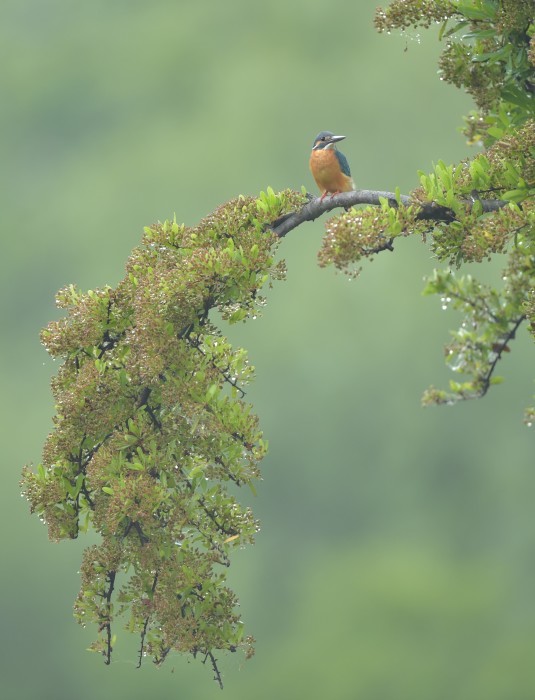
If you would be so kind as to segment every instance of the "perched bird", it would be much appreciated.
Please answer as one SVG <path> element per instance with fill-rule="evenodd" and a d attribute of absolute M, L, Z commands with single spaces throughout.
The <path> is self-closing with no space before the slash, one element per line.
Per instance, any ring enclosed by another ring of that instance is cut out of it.
<path fill-rule="evenodd" d="M 321 201 L 328 193 L 332 196 L 341 192 L 352 191 L 355 187 L 351 174 L 349 164 L 346 158 L 336 147 L 336 143 L 347 137 L 337 136 L 330 132 L 323 131 L 318 134 L 314 142 L 309 163 L 312 174 L 321 192 Z"/>

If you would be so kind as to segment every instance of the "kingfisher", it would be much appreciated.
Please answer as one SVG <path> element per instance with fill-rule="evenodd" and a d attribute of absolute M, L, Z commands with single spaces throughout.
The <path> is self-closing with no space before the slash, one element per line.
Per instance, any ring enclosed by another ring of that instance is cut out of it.
<path fill-rule="evenodd" d="M 327 131 L 321 131 L 314 141 L 309 163 L 312 174 L 321 192 L 321 201 L 328 194 L 334 195 L 343 192 L 355 190 L 355 185 L 351 176 L 349 164 L 346 158 L 336 147 L 336 143 L 346 138 L 345 136 L 337 135 Z"/>

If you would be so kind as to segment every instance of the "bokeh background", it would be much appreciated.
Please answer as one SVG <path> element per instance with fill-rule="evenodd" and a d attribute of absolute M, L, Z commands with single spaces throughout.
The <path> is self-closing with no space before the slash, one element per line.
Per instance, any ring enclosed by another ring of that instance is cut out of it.
<path fill-rule="evenodd" d="M 58 315 L 53 298 L 57 289 L 72 281 L 85 289 L 118 282 L 144 225 L 173 216 L 190 225 L 233 196 L 289 187 L 314 189 L 307 157 L 315 134 L 325 128 L 349 136 L 343 145 L 359 187 L 408 191 L 417 184 L 417 169 L 429 169 L 433 161 L 453 162 L 473 153 L 457 129 L 471 105 L 468 97 L 439 81 L 437 29 L 398 36 L 377 35 L 371 23 L 377 0 L 273 0 L 262 3 L 240 0 L 184 2 L 168 0 L 3 0 L 0 9 L 0 107 L 2 263 L 1 415 L 3 458 L 0 519 L 2 536 L 0 685 L 3 697 L 24 700 L 169 697 L 222 698 L 208 668 L 176 657 L 158 671 L 149 663 L 135 670 L 135 646 L 120 629 L 113 666 L 84 650 L 94 637 L 74 623 L 70 610 L 79 586 L 77 571 L 85 541 L 51 544 L 39 519 L 30 516 L 18 486 L 22 464 L 37 461 L 54 412 L 48 383 L 57 368 L 38 343 L 39 329 Z M 240 596 L 246 629 L 258 639 L 256 658 L 245 663 L 234 654 L 220 658 L 227 698 L 275 698 L 519 700 L 535 698 L 535 546 L 532 435 L 521 419 L 533 391 L 528 364 L 533 349 L 524 329 L 500 370 L 508 379 L 482 401 L 452 408 L 421 409 L 420 394 L 430 384 L 445 385 L 442 347 L 457 319 L 435 299 L 422 297 L 423 278 L 435 265 L 428 249 L 417 240 L 399 241 L 394 252 L 381 254 L 355 282 L 315 263 L 324 224 L 320 220 L 293 231 L 279 248 L 288 265 L 288 280 L 269 291 L 264 317 L 229 331 L 232 339 L 248 348 L 259 377 L 248 393 L 271 445 L 256 498 L 244 493 L 263 525 L 255 547 L 237 552 L 228 577 Z M 499 277 L 499 263 L 483 274 Z"/>

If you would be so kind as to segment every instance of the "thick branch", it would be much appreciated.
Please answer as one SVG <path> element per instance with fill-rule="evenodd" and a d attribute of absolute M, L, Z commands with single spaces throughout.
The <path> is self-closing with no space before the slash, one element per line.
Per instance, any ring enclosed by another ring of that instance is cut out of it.
<path fill-rule="evenodd" d="M 299 210 L 283 216 L 273 222 L 270 227 L 277 236 L 282 237 L 298 226 L 307 221 L 313 221 L 324 213 L 340 207 L 347 208 L 359 204 L 380 205 L 380 199 L 385 199 L 394 207 L 398 205 L 395 193 L 370 190 L 356 190 L 358 191 L 345 192 L 332 196 L 328 196 L 323 199 L 319 198 L 313 198 Z M 421 207 L 416 218 L 428 220 L 451 222 L 455 218 L 452 210 L 447 207 L 431 202 L 421 204 L 416 202 L 406 195 L 400 195 L 400 203 L 407 206 L 414 202 Z M 484 212 L 496 211 L 508 203 L 502 200 L 482 200 L 475 196 L 465 201 L 470 206 L 477 200 L 480 204 Z"/>

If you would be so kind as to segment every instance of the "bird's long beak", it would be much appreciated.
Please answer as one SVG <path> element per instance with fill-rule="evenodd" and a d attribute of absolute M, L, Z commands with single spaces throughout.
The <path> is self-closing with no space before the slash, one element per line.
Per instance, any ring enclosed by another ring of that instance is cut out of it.
<path fill-rule="evenodd" d="M 332 142 L 337 142 L 342 140 L 346 138 L 346 136 L 340 135 L 336 135 L 338 136 L 333 136 L 328 139 Z"/>

